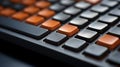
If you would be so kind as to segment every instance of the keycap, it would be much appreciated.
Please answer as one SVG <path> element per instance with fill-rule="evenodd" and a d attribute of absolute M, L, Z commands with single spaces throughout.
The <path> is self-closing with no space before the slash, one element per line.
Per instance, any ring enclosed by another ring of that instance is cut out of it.
<path fill-rule="evenodd" d="M 59 28 L 58 31 L 58 32 L 66 35 L 70 37 L 71 36 L 72 36 L 78 32 L 79 31 L 78 27 L 73 25 L 67 24 L 65 24 L 65 25 Z"/>
<path fill-rule="evenodd" d="M 94 19 L 98 17 L 99 13 L 94 12 L 90 11 L 87 11 L 83 12 L 81 15 L 80 13 L 80 17 L 86 18 L 90 20 L 96 20 Z"/>
<path fill-rule="evenodd" d="M 65 8 L 64 13 L 66 13 L 71 15 L 75 15 L 81 12 L 81 9 L 79 9 L 74 7 L 70 7 L 66 9 Z"/>
<path fill-rule="evenodd" d="M 104 22 L 109 24 L 113 24 L 117 22 L 118 21 L 118 17 L 109 15 L 106 15 L 101 17 L 100 16 L 99 21 Z"/>
<path fill-rule="evenodd" d="M 101 33 L 105 32 L 108 28 L 108 24 L 103 23 L 99 22 L 94 22 L 92 23 L 87 27 L 93 30 L 97 31 Z"/>
<path fill-rule="evenodd" d="M 98 33 L 96 31 L 88 30 L 90 29 L 85 29 L 81 31 L 77 34 L 76 38 L 83 39 L 89 42 L 91 42 L 97 38 L 98 37 Z"/>
<path fill-rule="evenodd" d="M 61 23 L 58 21 L 54 20 L 50 19 L 52 20 L 49 20 L 41 24 L 41 27 L 45 28 L 52 31 L 56 29 L 61 26 Z"/>
<path fill-rule="evenodd" d="M 90 9 L 93 11 L 103 14 L 109 10 L 109 7 L 104 6 L 100 5 L 95 5 L 97 6 L 94 6 Z"/>
<path fill-rule="evenodd" d="M 106 34 L 104 35 L 97 40 L 97 44 L 103 46 L 107 47 L 109 50 L 113 50 L 114 49 L 120 44 L 120 40 L 119 37 L 114 36 L 109 34 Z"/>
<path fill-rule="evenodd" d="M 1 23 L 0 21 L 0 26 L 13 31 L 17 32 L 22 34 L 36 39 L 40 39 L 47 35 L 49 31 L 45 29 L 39 27 L 35 27 L 35 26 L 24 23 L 22 23 L 18 21 L 8 18 L 4 17 L 0 17 Z"/>
<path fill-rule="evenodd" d="M 60 0 L 60 3 L 63 5 L 68 6 L 74 4 L 76 2 L 73 0 Z"/>
<path fill-rule="evenodd" d="M 49 7 L 50 9 L 56 11 L 57 12 L 62 11 L 65 7 L 65 6 L 57 3 Z"/>
<path fill-rule="evenodd" d="M 86 41 L 74 38 L 70 39 L 66 42 L 65 43 L 63 46 L 63 48 L 73 51 L 78 52 L 82 50 L 82 49 L 86 47 L 87 44 Z"/>
<path fill-rule="evenodd" d="M 43 9 L 44 8 L 46 8 L 50 6 L 52 4 L 50 2 L 46 1 L 38 1 L 40 2 L 36 2 L 36 6 Z"/>
<path fill-rule="evenodd" d="M 30 7 L 26 7 L 24 10 L 24 12 L 31 14 L 34 14 L 38 12 L 39 11 L 41 10 L 37 7 L 35 6 L 28 6 Z"/>
<path fill-rule="evenodd" d="M 39 12 L 38 11 L 38 15 L 42 16 L 46 18 L 50 18 L 55 15 L 55 11 L 49 9 L 45 9 L 43 10 Z"/>
<path fill-rule="evenodd" d="M 37 25 L 36 26 L 44 22 L 46 20 L 44 18 L 40 16 L 35 15 L 33 16 L 32 16 L 26 19 L 26 22 L 33 25 Z"/>
<path fill-rule="evenodd" d="M 81 1 L 77 3 L 76 2 L 75 7 L 82 9 L 86 9 L 90 7 L 92 5 L 88 3 L 83 1 Z"/>
<path fill-rule="evenodd" d="M 53 15 L 53 19 L 63 22 L 67 21 L 71 16 L 67 14 L 63 13 L 60 13 L 58 14 L 54 16 Z"/>
<path fill-rule="evenodd" d="M 12 18 L 13 18 L 17 20 L 22 21 L 29 17 L 29 14 L 28 14 L 24 12 L 18 12 L 14 14 L 13 13 Z"/>
<path fill-rule="evenodd" d="M 23 10 L 25 6 L 21 4 L 16 4 L 12 5 L 12 8 L 16 10 L 17 11 Z"/>
<path fill-rule="evenodd" d="M 94 44 L 91 45 L 86 48 L 84 53 L 89 56 L 92 56 L 96 58 L 100 58 L 104 56 L 106 53 L 107 55 L 108 49 L 108 48 Z"/>
<path fill-rule="evenodd" d="M 32 5 L 37 1 L 35 0 L 22 0 L 22 4 L 27 5 Z"/>
<path fill-rule="evenodd" d="M 110 0 L 103 0 L 101 4 L 109 7 L 113 7 L 117 5 L 118 3 L 118 2 Z"/>
<path fill-rule="evenodd" d="M 88 22 L 88 20 L 83 18 L 77 17 L 76 17 L 70 21 L 68 22 L 71 24 L 78 26 L 78 27 L 83 28 Z"/>
<path fill-rule="evenodd" d="M 9 7 L 13 5 L 12 4 L 10 1 L 6 0 L 5 0 L 0 4 L 5 7 Z"/>
<path fill-rule="evenodd" d="M 109 29 L 109 33 L 117 36 L 120 37 L 120 27 L 116 27 L 110 30 Z"/>
<path fill-rule="evenodd" d="M 0 13 L 1 15 L 9 17 L 10 16 L 14 14 L 15 12 L 16 14 L 16 11 L 10 8 L 7 8 L 3 9 Z"/>
<path fill-rule="evenodd" d="M 108 14 L 120 17 L 120 9 L 115 9 L 109 12 L 111 13 Z"/>
<path fill-rule="evenodd" d="M 102 1 L 100 0 L 85 0 L 85 1 L 94 5 L 100 3 Z"/>
<path fill-rule="evenodd" d="M 109 61 L 115 64 L 120 64 L 120 57 L 119 59 L 120 55 L 120 52 L 114 52 L 113 54 L 108 57 L 108 61 Z"/>
<path fill-rule="evenodd" d="M 47 43 L 58 46 L 60 45 L 68 39 L 69 38 L 65 37 L 67 36 L 59 33 L 54 32 L 56 33 L 53 33 L 47 36 L 44 41 Z"/>

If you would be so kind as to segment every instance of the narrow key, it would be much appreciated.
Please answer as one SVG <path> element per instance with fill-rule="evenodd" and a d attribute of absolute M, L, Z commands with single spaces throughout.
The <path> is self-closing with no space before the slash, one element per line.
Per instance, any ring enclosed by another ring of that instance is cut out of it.
<path fill-rule="evenodd" d="M 35 26 L 24 23 L 22 23 L 18 21 L 8 18 L 4 17 L 0 17 L 1 23 L 0 21 L 0 26 L 11 30 L 25 35 L 32 37 L 36 39 L 40 39 L 47 35 L 48 34 L 48 30 L 42 28 L 36 27 Z"/>

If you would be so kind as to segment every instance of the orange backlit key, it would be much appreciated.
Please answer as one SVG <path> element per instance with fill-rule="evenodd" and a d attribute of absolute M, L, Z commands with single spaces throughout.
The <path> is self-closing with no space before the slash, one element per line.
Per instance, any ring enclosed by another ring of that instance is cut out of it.
<path fill-rule="evenodd" d="M 37 25 L 36 26 L 40 24 L 46 20 L 43 18 L 43 17 L 35 15 L 36 16 L 32 16 L 27 19 L 26 22 L 33 25 Z"/>
<path fill-rule="evenodd" d="M 37 13 L 40 9 L 38 7 L 32 6 L 30 6 L 26 8 L 25 7 L 24 12 L 30 13 L 28 14 L 33 14 Z"/>
<path fill-rule="evenodd" d="M 26 19 L 28 16 L 29 18 L 29 14 L 28 14 L 24 12 L 19 12 L 15 13 L 13 16 L 12 14 L 12 18 L 16 19 L 17 20 L 22 21 Z"/>
<path fill-rule="evenodd" d="M 40 8 L 46 8 L 50 6 L 52 4 L 50 2 L 44 1 L 40 1 L 36 3 L 36 6 Z"/>
<path fill-rule="evenodd" d="M 46 18 L 48 18 L 52 17 L 55 13 L 55 11 L 49 9 L 45 9 L 41 11 L 37 14 Z"/>
<path fill-rule="evenodd" d="M 59 28 L 58 32 L 64 34 L 68 36 L 72 36 L 78 32 L 79 31 L 78 27 L 68 24 L 65 25 L 60 28 Z"/>
<path fill-rule="evenodd" d="M 15 12 L 16 14 L 16 11 L 10 8 L 5 8 L 7 9 L 2 10 L 0 14 L 4 16 L 8 16 L 6 17 L 13 15 Z"/>
<path fill-rule="evenodd" d="M 31 5 L 35 3 L 37 1 L 35 0 L 22 0 L 22 4 L 27 5 Z"/>
<path fill-rule="evenodd" d="M 45 28 L 52 31 L 53 30 L 54 30 L 61 26 L 60 22 L 55 20 L 49 20 L 47 21 L 43 23 L 42 23 L 41 27 Z"/>
<path fill-rule="evenodd" d="M 103 0 L 85 0 L 85 1 L 94 5 L 99 3 Z"/>
<path fill-rule="evenodd" d="M 11 2 L 16 3 L 21 3 L 21 0 L 11 0 Z"/>
<path fill-rule="evenodd" d="M 104 46 L 110 49 L 111 50 L 115 49 L 120 43 L 120 39 L 117 37 L 112 35 L 106 34 L 105 35 L 98 39 L 97 44 Z"/>

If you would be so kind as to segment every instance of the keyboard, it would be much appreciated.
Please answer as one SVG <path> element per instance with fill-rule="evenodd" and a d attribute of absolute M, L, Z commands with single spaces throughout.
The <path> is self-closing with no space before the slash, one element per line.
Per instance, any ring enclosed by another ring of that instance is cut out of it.
<path fill-rule="evenodd" d="M 0 0 L 0 38 L 13 43 L 17 45 L 25 48 L 32 51 L 57 59 L 61 61 L 63 61 L 75 66 L 80 67 L 82 63 L 83 64 L 86 63 L 86 65 L 89 64 L 94 66 L 105 67 L 120 67 L 120 0 L 82 0 L 84 1 L 76 0 Z"/>

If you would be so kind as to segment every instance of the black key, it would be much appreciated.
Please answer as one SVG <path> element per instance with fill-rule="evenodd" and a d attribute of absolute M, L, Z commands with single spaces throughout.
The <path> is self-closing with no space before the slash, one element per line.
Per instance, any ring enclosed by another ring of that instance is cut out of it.
<path fill-rule="evenodd" d="M 66 9 L 65 8 L 64 13 L 66 13 L 71 15 L 75 15 L 81 12 L 81 9 L 79 9 L 74 7 L 70 7 Z"/>
<path fill-rule="evenodd" d="M 63 13 L 60 13 L 58 14 L 54 16 L 53 15 L 53 19 L 63 22 L 67 21 L 71 16 L 67 14 Z"/>
<path fill-rule="evenodd" d="M 90 7 L 92 5 L 90 3 L 84 2 L 82 1 L 81 3 L 81 1 L 77 3 L 76 2 L 75 7 L 82 9 L 86 9 Z"/>
<path fill-rule="evenodd" d="M 75 37 L 82 39 L 87 40 L 85 41 L 91 42 L 97 38 L 98 37 L 98 33 L 94 31 L 86 29 L 85 29 L 81 31 L 77 34 L 77 36 Z"/>
<path fill-rule="evenodd" d="M 115 27 L 115 28 L 109 31 L 109 33 L 120 37 L 120 27 Z"/>
<path fill-rule="evenodd" d="M 74 4 L 76 2 L 73 0 L 60 0 L 60 3 L 63 5 L 68 6 Z"/>
<path fill-rule="evenodd" d="M 50 9 L 58 12 L 63 10 L 65 7 L 65 6 L 57 3 L 55 4 L 51 6 L 50 5 Z"/>
<path fill-rule="evenodd" d="M 98 45 L 94 44 L 93 44 L 88 47 L 86 49 L 84 53 L 87 55 L 94 56 L 92 57 L 100 58 L 105 55 L 108 51 L 108 48 Z"/>
<path fill-rule="evenodd" d="M 68 38 L 66 37 L 67 36 L 59 33 L 54 32 L 56 33 L 53 33 L 47 36 L 47 37 L 44 41 L 50 44 L 58 46 L 59 45 L 66 41 Z"/>
<path fill-rule="evenodd" d="M 108 14 L 120 17 L 120 9 L 115 9 L 109 12 L 111 13 Z"/>
<path fill-rule="evenodd" d="M 11 7 L 13 5 L 10 1 L 6 0 L 4 0 L 1 4 L 2 6 L 7 7 Z"/>
<path fill-rule="evenodd" d="M 13 7 L 12 8 L 18 11 L 23 10 L 25 6 L 21 4 L 15 4 L 11 6 Z"/>
<path fill-rule="evenodd" d="M 100 5 L 99 5 L 92 7 L 91 10 L 102 14 L 108 11 L 110 9 L 108 7 Z"/>
<path fill-rule="evenodd" d="M 116 1 L 104 0 L 102 1 L 102 5 L 104 5 L 109 7 L 113 7 L 117 5 L 119 3 Z"/>
<path fill-rule="evenodd" d="M 22 23 L 18 21 L 8 18 L 4 17 L 0 17 L 0 22 L 1 20 L 0 25 L 0 26 L 11 30 L 25 35 L 32 37 L 36 39 L 40 39 L 47 35 L 48 34 L 48 30 L 41 28 L 37 27 L 24 23 Z"/>
<path fill-rule="evenodd" d="M 88 26 L 90 30 L 91 29 L 97 31 L 101 33 L 105 32 L 108 28 L 108 24 L 103 23 L 99 22 L 96 22 L 92 23 Z"/>
<path fill-rule="evenodd" d="M 80 50 L 84 49 L 84 47 L 86 47 L 87 43 L 86 45 L 86 41 L 74 38 L 73 38 L 69 40 L 64 44 L 63 48 L 64 47 L 66 49 L 71 50 L 77 52 L 82 51 Z"/>
<path fill-rule="evenodd" d="M 94 12 L 90 11 L 85 11 L 87 12 L 83 12 L 80 16 L 84 18 L 86 18 L 90 20 L 95 20 L 95 18 L 97 18 L 99 14 L 99 13 Z"/>
<path fill-rule="evenodd" d="M 77 26 L 81 28 L 82 28 L 87 25 L 88 21 L 88 20 L 83 18 L 77 17 L 73 19 L 70 21 L 70 24 L 76 25 Z"/>
<path fill-rule="evenodd" d="M 106 15 L 101 17 L 100 17 L 99 21 L 104 22 L 110 24 L 114 24 L 118 21 L 118 17 L 114 16 Z"/>
<path fill-rule="evenodd" d="M 116 64 L 120 64 L 120 52 L 114 52 L 113 54 L 108 57 L 108 61 L 109 61 Z"/>

